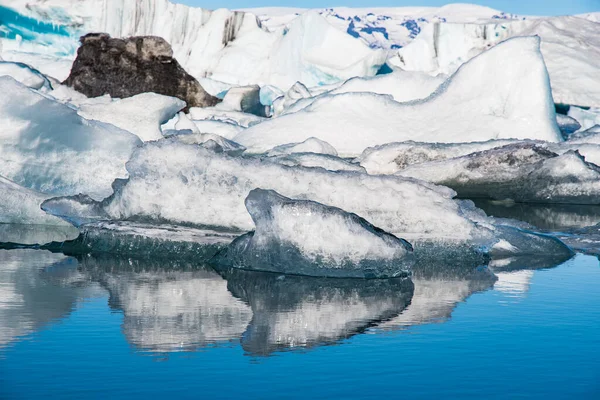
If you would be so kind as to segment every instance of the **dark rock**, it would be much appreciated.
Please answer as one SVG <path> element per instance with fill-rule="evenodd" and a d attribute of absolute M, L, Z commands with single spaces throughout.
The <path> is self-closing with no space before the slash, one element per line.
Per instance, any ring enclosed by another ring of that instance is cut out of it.
<path fill-rule="evenodd" d="M 122 39 L 112 38 L 106 33 L 90 33 L 80 38 L 81 45 L 69 76 L 63 83 L 90 97 L 97 97 L 107 94 L 115 98 L 124 98 L 147 92 L 153 92 L 182 99 L 187 102 L 187 108 L 212 106 L 221 101 L 206 92 L 195 78 L 188 74 L 173 57 L 173 52 L 169 43 L 162 38 L 153 36 L 141 36 Z"/>

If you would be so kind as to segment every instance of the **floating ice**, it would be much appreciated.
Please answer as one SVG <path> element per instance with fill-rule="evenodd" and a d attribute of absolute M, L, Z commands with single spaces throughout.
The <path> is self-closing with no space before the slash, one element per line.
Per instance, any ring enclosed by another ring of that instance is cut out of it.
<path fill-rule="evenodd" d="M 408 103 L 398 103 L 388 96 L 365 93 L 350 93 L 322 96 L 303 110 L 277 118 L 249 128 L 235 137 L 235 141 L 247 147 L 249 152 L 260 153 L 282 144 L 302 141 L 313 136 L 331 143 L 342 156 L 356 156 L 369 146 L 404 140 L 419 140 L 429 142 L 465 142 L 490 139 L 527 138 L 556 142 L 562 140 L 556 121 L 554 106 L 546 69 L 539 48 L 539 37 L 523 37 L 508 40 L 466 63 L 433 94 L 425 100 Z M 500 60 L 514 60 L 507 66 Z"/>
<path fill-rule="evenodd" d="M 218 264 L 253 270 L 314 276 L 369 278 L 386 278 L 408 275 L 412 261 L 412 246 L 407 242 L 381 230 L 355 214 L 348 213 L 338 208 L 327 206 L 313 201 L 289 199 L 271 190 L 253 189 L 245 200 L 246 206 L 256 226 L 255 230 L 237 239 L 211 261 Z"/>
<path fill-rule="evenodd" d="M 224 122 L 232 122 L 240 126 L 245 128 L 258 123 L 265 121 L 265 118 L 261 117 L 255 115 L 237 111 L 222 110 L 211 107 L 200 108 L 196 107 L 192 107 L 189 111 L 189 117 L 193 120 L 199 121 L 200 120 L 214 120 Z"/>
<path fill-rule="evenodd" d="M 8 77 L 0 77 L 0 125 L 3 129 L 0 133 L 0 170 L 3 176 L 25 187 L 45 193 L 57 195 L 71 195 L 79 193 L 86 193 L 98 200 L 112 194 L 111 184 L 117 178 L 128 176 L 125 165 L 135 147 L 142 143 L 136 136 L 108 124 L 83 119 L 70 107 L 49 99 Z"/>
<path fill-rule="evenodd" d="M 557 114 L 557 123 L 562 134 L 565 139 L 570 135 L 578 130 L 582 127 L 580 123 L 575 119 L 571 117 L 561 114 Z"/>
<path fill-rule="evenodd" d="M 203 145 L 203 147 L 209 148 L 217 152 L 224 152 L 230 155 L 239 155 L 245 151 L 245 148 L 239 144 L 215 134 L 207 133 L 196 133 L 189 131 L 185 132 L 178 131 L 173 137 L 183 143 Z"/>
<path fill-rule="evenodd" d="M 194 125 L 195 125 L 198 132 L 205 133 L 210 133 L 218 135 L 231 140 L 244 130 L 244 127 L 241 126 L 234 122 L 214 120 L 193 120 Z"/>
<path fill-rule="evenodd" d="M 134 134 L 144 141 L 155 140 L 162 138 L 161 125 L 176 115 L 178 111 L 184 108 L 186 104 L 183 100 L 173 97 L 166 96 L 154 93 L 143 93 L 131 97 L 114 101 L 108 104 L 84 104 L 80 106 L 78 114 L 89 120 L 95 120 L 109 123 Z"/>
<path fill-rule="evenodd" d="M 571 106 L 568 112 L 568 116 L 574 119 L 581 124 L 581 131 L 586 130 L 596 125 L 600 125 L 600 108 L 587 110 L 577 107 Z"/>
<path fill-rule="evenodd" d="M 526 143 L 509 145 L 456 158 L 413 165 L 401 170 L 397 174 L 448 186 L 457 191 L 460 196 L 473 198 L 482 197 L 500 200 L 507 199 L 524 202 L 549 203 L 600 204 L 600 167 L 585 161 L 583 157 L 573 150 L 560 155 L 533 144 Z"/>
<path fill-rule="evenodd" d="M 229 89 L 223 99 L 223 102 L 215 106 L 216 109 L 220 109 L 234 111 L 243 112 L 263 117 L 266 116 L 265 112 L 265 108 L 260 101 L 260 86 L 256 85 L 251 86 L 233 87 Z"/>

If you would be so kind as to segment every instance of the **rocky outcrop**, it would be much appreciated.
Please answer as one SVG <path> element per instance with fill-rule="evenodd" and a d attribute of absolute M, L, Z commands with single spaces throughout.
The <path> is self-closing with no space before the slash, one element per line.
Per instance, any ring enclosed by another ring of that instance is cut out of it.
<path fill-rule="evenodd" d="M 171 45 L 161 37 L 149 36 L 132 37 L 123 39 L 113 38 L 103 33 L 90 33 L 80 38 L 81 44 L 69 76 L 64 83 L 89 97 L 95 97 L 107 94 L 116 98 L 124 98 L 147 92 L 151 92 L 179 98 L 187 102 L 187 107 L 203 107 L 212 106 L 221 101 L 206 92 L 195 78 L 188 74 L 173 57 Z"/>

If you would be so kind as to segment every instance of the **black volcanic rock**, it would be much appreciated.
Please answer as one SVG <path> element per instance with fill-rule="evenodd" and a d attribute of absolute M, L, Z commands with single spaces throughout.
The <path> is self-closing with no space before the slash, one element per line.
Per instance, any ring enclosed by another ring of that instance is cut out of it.
<path fill-rule="evenodd" d="M 90 97 L 97 97 L 107 94 L 115 98 L 124 98 L 147 92 L 153 92 L 182 99 L 187 102 L 187 108 L 212 106 L 221 101 L 206 92 L 195 78 L 188 74 L 173 57 L 171 45 L 161 37 L 149 36 L 132 37 L 123 39 L 113 38 L 104 33 L 90 33 L 80 38 L 81 46 L 78 50 L 77 57 L 72 66 L 70 75 L 63 83 Z"/>

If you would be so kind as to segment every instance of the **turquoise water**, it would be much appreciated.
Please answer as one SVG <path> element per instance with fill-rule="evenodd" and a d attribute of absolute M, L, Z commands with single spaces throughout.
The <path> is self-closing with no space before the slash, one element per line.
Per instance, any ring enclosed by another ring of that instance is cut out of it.
<path fill-rule="evenodd" d="M 415 271 L 412 281 L 355 281 L 292 277 L 222 270 L 220 275 L 206 267 L 177 263 L 165 264 L 112 259 L 73 258 L 38 250 L 0 251 L 0 398 L 142 398 L 167 397 L 223 399 L 232 398 L 288 399 L 293 398 L 489 398 L 600 399 L 600 270 L 598 258 L 582 255 L 550 269 L 503 272 L 480 266 L 432 266 Z"/>

